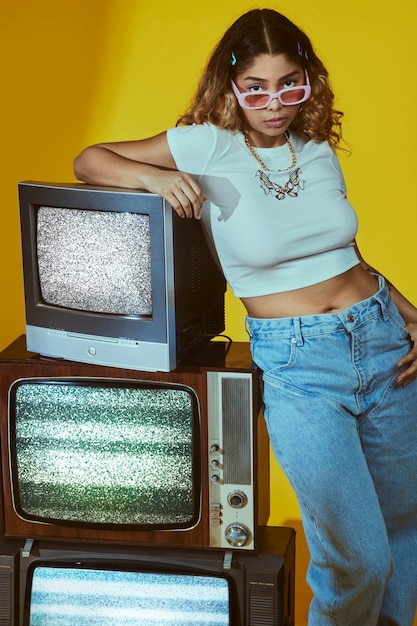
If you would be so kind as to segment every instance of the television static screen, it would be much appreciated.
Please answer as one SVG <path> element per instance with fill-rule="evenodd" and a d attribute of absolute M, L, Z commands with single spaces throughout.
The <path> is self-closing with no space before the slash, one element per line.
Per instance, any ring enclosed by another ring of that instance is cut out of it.
<path fill-rule="evenodd" d="M 198 416 L 195 397 L 190 389 L 179 386 L 120 385 L 113 383 L 80 384 L 32 379 L 29 383 L 21 380 L 15 387 L 11 424 L 14 479 L 18 512 L 23 518 L 47 521 L 113 525 L 144 525 L 190 527 L 194 525 L 200 488 L 195 457 L 199 443 Z"/>
<path fill-rule="evenodd" d="M 30 626 L 229 626 L 229 585 L 226 579 L 220 577 L 182 574 L 148 573 L 110 570 L 39 566 L 34 569 L 30 601 Z"/>
<path fill-rule="evenodd" d="M 40 207 L 37 214 L 37 257 L 41 294 L 44 302 L 50 305 L 76 310 L 110 314 L 148 316 L 152 314 L 152 278 L 149 216 L 124 212 Z"/>

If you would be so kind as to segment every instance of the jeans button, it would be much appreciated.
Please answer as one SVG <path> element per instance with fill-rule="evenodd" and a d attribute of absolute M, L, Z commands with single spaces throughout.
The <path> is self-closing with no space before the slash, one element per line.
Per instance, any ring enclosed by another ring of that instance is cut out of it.
<path fill-rule="evenodd" d="M 348 314 L 346 318 L 349 323 L 353 323 L 355 319 L 355 316 L 352 314 Z"/>

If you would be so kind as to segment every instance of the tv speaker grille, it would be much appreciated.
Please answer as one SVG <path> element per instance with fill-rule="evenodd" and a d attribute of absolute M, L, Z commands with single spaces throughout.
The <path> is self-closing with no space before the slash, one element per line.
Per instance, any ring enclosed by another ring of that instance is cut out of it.
<path fill-rule="evenodd" d="M 249 594 L 249 611 L 250 615 L 249 620 L 251 626 L 284 626 L 283 611 L 281 599 L 281 594 L 277 594 L 274 586 L 262 587 L 250 587 Z"/>
<path fill-rule="evenodd" d="M 191 292 L 195 292 L 204 287 L 207 282 L 207 274 L 204 266 L 202 260 L 201 243 L 197 241 L 192 243 L 189 253 L 190 253 L 190 264 L 189 262 L 190 270 L 189 274 L 190 280 L 190 288 Z"/>
<path fill-rule="evenodd" d="M 11 612 L 12 583 L 12 575 L 8 572 L 0 572 L 0 626 L 11 626 L 12 622 L 11 621 L 12 617 Z"/>
<path fill-rule="evenodd" d="M 251 420 L 252 412 L 250 388 L 251 382 L 247 379 L 241 379 L 237 377 L 227 377 L 222 380 L 222 412 L 223 446 L 225 451 L 224 462 L 224 480 L 226 484 L 235 484 L 250 485 L 252 481 L 251 460 L 251 431 L 252 427 Z"/>

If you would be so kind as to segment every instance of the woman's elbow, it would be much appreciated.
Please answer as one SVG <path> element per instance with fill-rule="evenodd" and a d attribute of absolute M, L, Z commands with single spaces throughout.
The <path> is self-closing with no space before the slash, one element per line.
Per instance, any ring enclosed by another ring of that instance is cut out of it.
<path fill-rule="evenodd" d="M 90 182 L 90 178 L 89 173 L 91 173 L 93 158 L 92 151 L 93 153 L 93 147 L 91 147 L 83 150 L 80 154 L 75 157 L 73 164 L 73 169 L 75 177 L 79 180 L 86 182 Z"/>

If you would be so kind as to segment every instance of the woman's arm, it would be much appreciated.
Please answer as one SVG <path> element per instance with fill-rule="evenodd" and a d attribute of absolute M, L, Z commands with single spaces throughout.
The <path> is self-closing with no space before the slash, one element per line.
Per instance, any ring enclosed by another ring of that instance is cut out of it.
<path fill-rule="evenodd" d="M 166 132 L 159 135 L 143 140 L 113 143 L 104 143 L 91 146 L 82 151 L 76 158 L 74 162 L 74 173 L 78 179 L 90 184 L 137 189 L 143 189 L 162 196 L 169 202 L 180 217 L 191 217 L 200 218 L 202 206 L 206 198 L 199 185 L 189 174 L 178 171 L 167 142 Z"/>
<path fill-rule="evenodd" d="M 401 385 L 406 385 L 417 377 L 417 308 L 404 296 L 386 279 L 392 299 L 401 315 L 406 323 L 405 328 L 409 334 L 413 345 L 410 351 L 404 358 L 399 361 L 398 366 L 401 367 L 408 366 L 398 377 L 397 381 Z M 361 264 L 366 270 L 375 273 L 379 273 L 365 262 L 356 245 L 356 251 Z"/>

